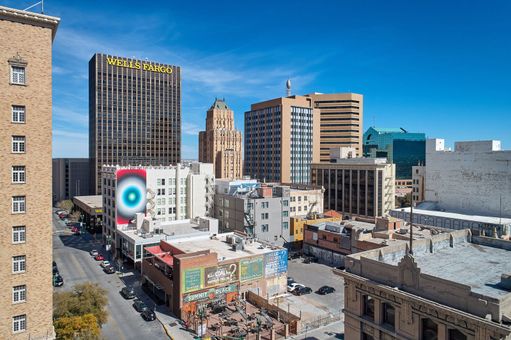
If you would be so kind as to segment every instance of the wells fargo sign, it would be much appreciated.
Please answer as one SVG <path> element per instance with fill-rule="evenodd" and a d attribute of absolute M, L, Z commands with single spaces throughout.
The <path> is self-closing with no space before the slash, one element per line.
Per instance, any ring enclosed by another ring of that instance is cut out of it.
<path fill-rule="evenodd" d="M 133 69 L 149 71 L 168 74 L 171 74 L 173 71 L 172 67 L 164 65 L 157 65 L 150 63 L 121 59 L 119 58 L 107 57 L 107 61 L 108 65 Z"/>

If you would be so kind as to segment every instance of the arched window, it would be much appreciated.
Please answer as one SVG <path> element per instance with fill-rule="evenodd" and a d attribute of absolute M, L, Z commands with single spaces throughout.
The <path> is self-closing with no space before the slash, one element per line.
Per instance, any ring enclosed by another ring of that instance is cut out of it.
<path fill-rule="evenodd" d="M 437 340 L 438 338 L 438 325 L 432 320 L 428 318 L 424 319 L 422 319 L 422 333 L 421 340 Z"/>

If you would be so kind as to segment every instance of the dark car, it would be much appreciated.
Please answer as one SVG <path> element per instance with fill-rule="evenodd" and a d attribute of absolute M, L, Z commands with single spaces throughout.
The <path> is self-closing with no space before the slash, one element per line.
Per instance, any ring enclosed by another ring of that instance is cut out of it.
<path fill-rule="evenodd" d="M 152 321 L 156 319 L 156 315 L 155 314 L 152 310 L 148 309 L 145 309 L 141 314 L 142 318 L 147 321 Z"/>
<path fill-rule="evenodd" d="M 309 256 L 304 258 L 303 263 L 307 264 L 312 263 L 316 263 L 318 262 L 318 258 L 313 256 Z"/>
<path fill-rule="evenodd" d="M 57 274 L 54 275 L 53 280 L 53 286 L 55 287 L 59 287 L 63 286 L 64 282 L 64 281 L 61 275 L 57 273 Z"/>
<path fill-rule="evenodd" d="M 317 292 L 318 294 L 323 295 L 329 294 L 335 292 L 335 289 L 333 287 L 327 286 L 323 286 L 319 288 Z"/>
<path fill-rule="evenodd" d="M 134 301 L 133 306 L 137 312 L 143 312 L 148 309 L 148 306 L 142 301 L 137 299 L 137 300 Z"/>
<path fill-rule="evenodd" d="M 294 291 L 293 289 L 293 294 L 298 295 L 298 296 L 312 293 L 312 289 L 309 287 L 297 287 Z"/>
<path fill-rule="evenodd" d="M 120 292 L 122 296 L 126 299 L 134 299 L 136 296 L 133 288 L 129 287 L 123 287 Z"/>
<path fill-rule="evenodd" d="M 301 254 L 298 252 L 294 252 L 296 253 L 291 253 L 290 256 L 291 259 L 297 259 L 301 257 Z"/>
<path fill-rule="evenodd" d="M 291 284 L 297 282 L 291 277 L 287 277 L 287 285 L 289 286 Z"/>
<path fill-rule="evenodd" d="M 53 261 L 52 266 L 53 275 L 58 274 L 59 272 L 58 267 L 55 261 Z"/>
<path fill-rule="evenodd" d="M 103 269 L 103 271 L 107 274 L 114 274 L 116 271 L 114 267 L 112 266 L 105 266 Z"/>

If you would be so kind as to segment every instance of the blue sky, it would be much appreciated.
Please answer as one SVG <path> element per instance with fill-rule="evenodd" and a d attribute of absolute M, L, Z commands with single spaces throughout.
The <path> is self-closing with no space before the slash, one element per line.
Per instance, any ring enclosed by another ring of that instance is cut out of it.
<path fill-rule="evenodd" d="M 445 138 L 448 145 L 456 140 L 501 139 L 505 149 L 511 148 L 511 2 L 503 1 L 323 1 L 304 3 L 293 1 L 136 1 L 67 1 L 45 0 L 45 12 L 62 18 L 54 44 L 53 74 L 54 78 L 53 157 L 86 157 L 88 153 L 88 61 L 95 52 L 147 59 L 182 66 L 182 158 L 197 158 L 198 131 L 204 128 L 206 111 L 216 97 L 224 97 L 235 112 L 236 126 L 242 130 L 244 112 L 255 102 L 285 95 L 285 79 L 291 78 L 293 85 L 292 94 L 342 92 L 353 91 L 364 95 L 364 130 L 373 125 L 384 127 L 403 127 L 411 131 L 424 132 L 430 137 Z M 35 1 L 0 1 L 4 5 L 23 9 Z"/>

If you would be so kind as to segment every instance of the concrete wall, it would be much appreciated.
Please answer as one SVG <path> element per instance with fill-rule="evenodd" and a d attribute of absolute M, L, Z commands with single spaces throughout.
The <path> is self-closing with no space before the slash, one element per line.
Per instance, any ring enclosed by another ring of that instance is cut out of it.
<path fill-rule="evenodd" d="M 427 141 L 426 155 L 425 200 L 438 202 L 439 207 L 448 211 L 467 213 L 476 215 L 499 216 L 502 211 L 502 217 L 511 217 L 511 157 L 511 150 L 501 151 L 498 141 L 456 143 L 455 151 L 445 151 L 443 140 L 433 139 Z"/>

